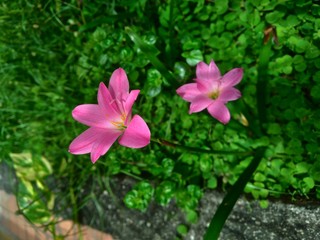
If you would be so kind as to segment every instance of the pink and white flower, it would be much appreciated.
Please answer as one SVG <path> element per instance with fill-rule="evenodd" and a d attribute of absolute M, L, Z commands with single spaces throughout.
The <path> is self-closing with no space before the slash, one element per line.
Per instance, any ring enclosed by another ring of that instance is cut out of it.
<path fill-rule="evenodd" d="M 133 90 L 129 93 L 129 84 L 127 76 L 125 72 L 121 67 L 113 72 L 109 84 L 109 88 L 106 87 L 104 83 L 100 82 L 98 93 L 98 104 L 85 104 L 77 106 L 72 112 L 73 118 L 77 121 L 90 127 L 71 142 L 69 148 L 69 152 L 73 154 L 84 154 L 91 153 L 91 160 L 93 164 L 103 155 L 107 152 L 113 143 L 118 139 L 119 144 L 126 147 L 135 148 L 140 148 L 144 147 L 150 143 L 150 131 L 146 123 L 139 115 L 134 115 L 132 118 L 132 107 L 140 91 L 141 90 Z"/>
<path fill-rule="evenodd" d="M 243 70 L 240 68 L 236 68 L 229 71 L 225 75 L 221 76 L 220 71 L 213 60 L 212 60 L 209 65 L 203 62 L 198 63 L 196 70 L 196 76 L 195 83 L 186 84 L 177 89 L 176 92 L 185 100 L 191 103 L 189 113 L 199 112 L 207 108 L 210 115 L 222 123 L 225 124 L 230 121 L 230 113 L 228 109 L 225 105 L 228 101 L 233 101 L 241 97 L 240 91 L 233 87 L 240 82 L 243 76 Z"/>

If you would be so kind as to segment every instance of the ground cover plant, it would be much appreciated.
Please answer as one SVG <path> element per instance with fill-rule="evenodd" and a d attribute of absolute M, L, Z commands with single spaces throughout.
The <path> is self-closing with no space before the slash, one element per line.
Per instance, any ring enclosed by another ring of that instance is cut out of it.
<path fill-rule="evenodd" d="M 154 0 L 122 1 L 68 1 L 52 0 L 45 1 L 7 0 L 0 2 L 0 51 L 1 160 L 14 168 L 19 182 L 17 189 L 18 203 L 22 213 L 32 222 L 46 226 L 54 232 L 52 213 L 62 211 L 65 207 L 57 202 L 72 203 L 72 217 L 76 220 L 79 212 L 89 199 L 79 199 L 80 193 L 85 189 L 90 192 L 93 184 L 110 191 L 108 181 L 112 176 L 125 175 L 135 178 L 138 182 L 123 200 L 127 207 L 144 211 L 152 200 L 164 206 L 173 200 L 186 214 L 187 220 L 191 223 L 197 220 L 197 205 L 204 192 L 210 189 L 219 189 L 229 193 L 227 200 L 234 199 L 242 193 L 235 190 L 243 187 L 246 194 L 260 201 L 262 207 L 267 207 L 269 198 L 289 198 L 293 201 L 307 199 L 320 199 L 319 121 L 320 83 L 320 20 L 320 7 L 317 1 L 276 1 L 272 0 L 224 1 L 158 1 Z M 141 89 L 133 109 L 133 115 L 138 114 L 143 117 L 151 132 L 151 144 L 141 149 L 124 148 L 117 143 L 93 165 L 89 155 L 74 156 L 67 151 L 71 141 L 87 128 L 72 119 L 71 112 L 76 106 L 85 103 L 97 104 L 98 83 L 103 82 L 107 85 L 113 72 L 120 67 L 127 73 L 131 89 Z M 241 98 L 226 105 L 232 116 L 227 125 L 217 121 L 206 111 L 188 114 L 190 105 L 177 94 L 176 90 L 183 85 L 194 82 L 197 63 L 202 62 L 209 64 L 212 59 L 217 64 L 222 75 L 235 68 L 243 68 L 243 79 L 236 87 L 241 93 Z M 216 215 L 220 223 L 227 215 L 221 216 L 218 211 Z"/>

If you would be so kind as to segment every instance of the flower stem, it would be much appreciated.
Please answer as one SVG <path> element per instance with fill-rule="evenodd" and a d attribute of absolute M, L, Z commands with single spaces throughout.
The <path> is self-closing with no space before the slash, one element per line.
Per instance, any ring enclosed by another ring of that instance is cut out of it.
<path fill-rule="evenodd" d="M 203 239 L 206 240 L 217 240 L 222 229 L 237 200 L 238 200 L 244 189 L 246 185 L 250 180 L 253 174 L 258 167 L 263 157 L 265 152 L 265 148 L 258 148 L 253 154 L 254 156 L 247 168 L 243 172 L 239 177 L 225 196 L 222 202 L 219 206 L 212 219 L 205 235 Z"/>
<path fill-rule="evenodd" d="M 229 155 L 236 155 L 243 156 L 250 155 L 254 152 L 250 151 L 243 152 L 235 151 L 215 150 L 209 149 L 200 148 L 194 147 L 186 146 L 176 143 L 171 142 L 166 140 L 160 139 L 151 139 L 151 141 L 159 144 L 162 145 L 171 147 L 184 150 L 191 152 L 206 153 L 214 154 Z"/>

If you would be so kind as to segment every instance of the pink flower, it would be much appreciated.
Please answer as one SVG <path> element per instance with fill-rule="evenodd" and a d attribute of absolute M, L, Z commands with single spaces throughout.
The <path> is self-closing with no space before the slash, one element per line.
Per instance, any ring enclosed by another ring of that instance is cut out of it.
<path fill-rule="evenodd" d="M 132 118 L 132 107 L 140 91 L 141 90 L 132 90 L 129 94 L 129 83 L 125 72 L 121 67 L 113 72 L 109 84 L 109 90 L 104 83 L 100 83 L 98 93 L 98 104 L 85 104 L 77 106 L 72 112 L 72 115 L 75 120 L 90 127 L 76 138 L 72 142 L 69 147 L 69 152 L 73 154 L 82 154 L 91 153 L 91 160 L 94 164 L 98 159 L 98 158 L 106 153 L 114 142 L 119 138 L 119 143 L 120 145 L 132 148 L 142 148 L 150 143 L 150 131 L 146 123 L 139 115 L 134 115 Z"/>
<path fill-rule="evenodd" d="M 241 80 L 243 76 L 243 70 L 240 68 L 235 68 L 228 72 L 223 76 L 221 76 L 220 71 L 212 59 L 209 65 L 208 65 L 203 62 L 198 63 L 196 70 L 196 76 L 195 83 L 186 84 L 177 89 L 176 92 L 185 100 L 192 103 L 190 104 L 189 114 L 202 111 L 206 108 L 212 117 L 216 118 L 219 121 L 224 124 L 228 123 L 230 120 L 230 114 L 228 109 L 225 105 L 227 102 L 235 100 L 241 97 L 241 92 L 233 87 L 233 86 L 237 85 Z"/>

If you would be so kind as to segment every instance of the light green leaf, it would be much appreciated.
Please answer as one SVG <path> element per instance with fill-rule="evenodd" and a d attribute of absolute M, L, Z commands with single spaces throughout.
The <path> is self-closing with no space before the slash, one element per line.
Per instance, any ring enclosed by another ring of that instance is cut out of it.
<path fill-rule="evenodd" d="M 211 177 L 211 179 L 210 177 L 207 184 L 208 188 L 213 189 L 215 189 L 217 186 L 217 179 L 215 177 Z"/>
<path fill-rule="evenodd" d="M 201 51 L 199 50 L 193 50 L 189 52 L 185 52 L 181 55 L 185 58 L 186 58 L 187 63 L 191 66 L 195 66 L 196 65 L 201 61 L 203 61 L 203 56 Z"/>
<path fill-rule="evenodd" d="M 306 184 L 309 189 L 312 189 L 315 185 L 313 178 L 309 177 L 305 177 L 304 179 L 303 177 L 303 180 Z"/>
<path fill-rule="evenodd" d="M 298 174 L 307 173 L 311 166 L 310 165 L 310 164 L 303 162 L 301 162 L 296 165 L 296 169 L 295 173 Z"/>

